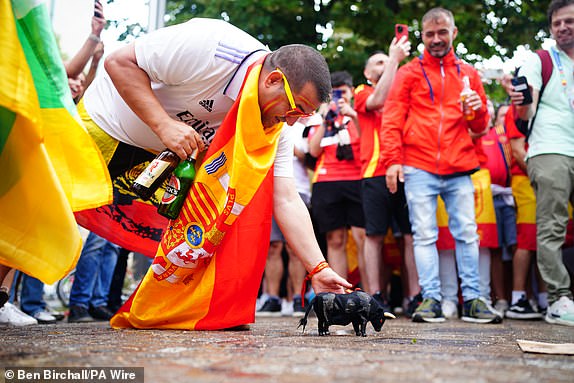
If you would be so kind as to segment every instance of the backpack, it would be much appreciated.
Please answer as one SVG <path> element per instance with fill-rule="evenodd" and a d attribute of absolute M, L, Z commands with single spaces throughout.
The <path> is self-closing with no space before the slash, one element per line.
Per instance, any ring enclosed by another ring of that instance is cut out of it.
<path fill-rule="evenodd" d="M 553 63 L 549 53 L 547 50 L 540 49 L 536 51 L 536 52 L 540 58 L 542 66 L 541 68 L 542 84 L 539 94 L 535 115 L 529 120 L 523 120 L 517 117 L 516 117 L 515 122 L 517 129 L 525 136 L 526 142 L 530 135 L 538 109 L 538 106 L 540 102 L 545 88 L 552 74 L 553 70 Z"/>

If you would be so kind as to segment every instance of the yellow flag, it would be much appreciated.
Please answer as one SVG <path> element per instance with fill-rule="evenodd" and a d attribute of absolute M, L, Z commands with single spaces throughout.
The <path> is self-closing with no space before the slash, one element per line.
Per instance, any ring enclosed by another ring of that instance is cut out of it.
<path fill-rule="evenodd" d="M 108 204 L 112 199 L 110 182 L 106 167 L 94 143 L 75 117 L 77 113 L 67 84 L 67 79 L 51 28 L 46 7 L 41 1 L 23 0 L 16 1 L 0 0 L 0 51 L 4 52 L 0 64 L 0 170 L 0 263 L 16 268 L 47 283 L 54 283 L 73 268 L 81 250 L 81 240 L 72 211 Z"/>

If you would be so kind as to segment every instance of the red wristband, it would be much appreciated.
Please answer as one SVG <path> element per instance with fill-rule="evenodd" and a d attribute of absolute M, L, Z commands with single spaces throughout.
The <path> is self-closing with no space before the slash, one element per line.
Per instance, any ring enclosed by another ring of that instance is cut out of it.
<path fill-rule="evenodd" d="M 301 291 L 302 307 L 304 307 L 305 297 L 306 285 L 307 281 L 311 281 L 311 280 L 314 275 L 327 268 L 330 268 L 329 264 L 325 261 L 321 261 L 305 278 L 302 285 Z"/>

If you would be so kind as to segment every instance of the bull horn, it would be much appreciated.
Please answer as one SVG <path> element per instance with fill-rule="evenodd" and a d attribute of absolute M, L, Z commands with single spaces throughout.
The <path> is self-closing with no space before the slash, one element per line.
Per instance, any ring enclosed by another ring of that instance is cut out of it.
<path fill-rule="evenodd" d="M 396 316 L 393 314 L 389 312 L 384 312 L 384 317 L 394 319 L 396 319 Z"/>

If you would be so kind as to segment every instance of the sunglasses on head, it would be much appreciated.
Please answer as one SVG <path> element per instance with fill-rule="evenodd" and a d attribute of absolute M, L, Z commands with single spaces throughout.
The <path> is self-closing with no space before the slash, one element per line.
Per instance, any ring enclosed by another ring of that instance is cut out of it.
<path fill-rule="evenodd" d="M 309 117 L 315 113 L 307 113 L 305 112 L 295 104 L 294 98 L 288 81 L 286 77 L 282 71 L 278 68 L 276 68 L 276 71 L 281 74 L 284 82 L 284 89 L 290 105 L 291 109 L 287 111 L 284 115 L 286 117 L 299 117 L 297 118 Z"/>

